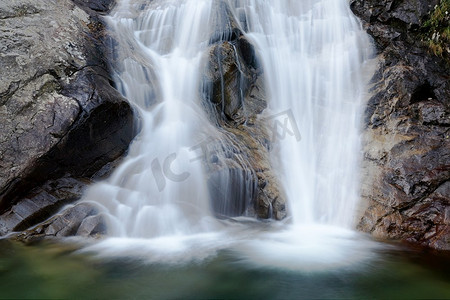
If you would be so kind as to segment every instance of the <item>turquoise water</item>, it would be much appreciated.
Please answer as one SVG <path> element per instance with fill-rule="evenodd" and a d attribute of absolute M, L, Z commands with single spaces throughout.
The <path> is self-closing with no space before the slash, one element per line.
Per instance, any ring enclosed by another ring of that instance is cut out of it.
<path fill-rule="evenodd" d="M 377 255 L 371 260 L 335 270 L 331 269 L 313 272 L 299 271 L 285 271 L 281 269 L 259 267 L 245 263 L 231 251 L 222 250 L 215 256 L 200 263 L 190 263 L 179 265 L 166 265 L 162 263 L 145 263 L 139 260 L 119 258 L 99 259 L 90 254 L 78 254 L 76 245 L 64 243 L 43 243 L 31 246 L 25 246 L 19 243 L 2 240 L 0 244 L 0 298 L 98 298 L 171 299 L 204 298 L 275 299 L 346 298 L 360 299 L 429 298 L 450 298 L 450 257 L 397 246 L 377 251 Z"/>

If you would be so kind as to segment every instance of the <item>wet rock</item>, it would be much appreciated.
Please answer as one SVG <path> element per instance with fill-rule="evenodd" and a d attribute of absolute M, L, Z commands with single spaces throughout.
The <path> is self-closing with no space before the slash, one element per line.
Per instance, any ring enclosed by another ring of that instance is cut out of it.
<path fill-rule="evenodd" d="M 59 237 L 64 237 L 71 236 L 75 235 L 83 220 L 88 217 L 96 213 L 97 213 L 96 209 L 90 205 L 85 203 L 81 203 L 65 211 L 59 216 L 54 217 L 52 220 L 42 225 L 41 225 L 46 235 L 53 235 Z"/>
<path fill-rule="evenodd" d="M 101 215 L 97 215 L 93 216 L 90 216 L 84 219 L 77 231 L 76 236 L 90 237 L 94 236 L 98 236 L 105 235 L 107 232 L 107 228 L 106 223 L 103 216 Z"/>
<path fill-rule="evenodd" d="M 359 228 L 381 238 L 399 239 L 439 249 L 450 250 L 450 234 L 448 222 L 445 217 L 450 207 L 450 196 L 447 188 L 450 177 L 450 131 L 449 127 L 450 115 L 450 73 L 444 60 L 430 54 L 421 42 L 418 29 L 438 1 L 358 1 L 352 1 L 351 8 L 362 19 L 363 25 L 373 37 L 378 49 L 378 68 L 372 80 L 371 97 L 368 102 L 365 123 L 365 148 L 363 196 L 368 206 L 360 223 Z"/>
<path fill-rule="evenodd" d="M 103 217 L 98 214 L 98 209 L 93 204 L 87 203 L 80 203 L 76 205 L 63 210 L 63 211 L 55 216 L 31 229 L 27 230 L 16 236 L 16 239 L 26 242 L 33 242 L 41 240 L 45 238 L 56 238 L 76 236 L 82 236 L 86 237 L 90 236 L 94 237 L 100 234 L 106 233 L 106 226 Z"/>
<path fill-rule="evenodd" d="M 216 214 L 220 216 L 236 216 L 240 215 L 255 216 L 265 219 L 272 218 L 280 220 L 286 217 L 285 197 L 278 180 L 273 171 L 270 161 L 270 137 L 267 128 L 267 121 L 262 114 L 267 105 L 267 97 L 264 87 L 264 75 L 253 46 L 243 35 L 225 1 L 216 1 L 215 4 L 221 7 L 216 25 L 208 54 L 208 61 L 203 81 L 205 85 L 204 92 L 204 104 L 212 121 L 224 135 L 218 141 L 209 141 L 206 162 L 206 168 L 209 175 L 208 182 L 211 196 L 212 206 Z"/>
<path fill-rule="evenodd" d="M 223 42 L 212 47 L 210 54 L 209 74 L 211 88 L 212 88 L 210 101 L 215 104 L 220 113 L 223 113 L 225 118 L 233 119 L 238 111 L 242 106 L 244 99 L 243 91 L 246 87 L 247 81 L 244 74 L 239 70 L 240 66 L 238 59 L 237 61 L 235 46 L 228 42 Z"/>
<path fill-rule="evenodd" d="M 243 34 L 240 28 L 238 23 L 235 19 L 230 8 L 228 3 L 223 0 L 213 0 L 213 4 L 212 9 L 213 14 L 211 18 L 213 21 L 210 31 L 210 44 L 219 43 L 225 41 L 234 41 L 238 38 Z"/>
<path fill-rule="evenodd" d="M 420 103 L 418 107 L 420 119 L 423 125 L 427 125 L 450 126 L 450 117 L 446 108 L 443 104 L 436 101 L 428 101 L 424 103 Z"/>
<path fill-rule="evenodd" d="M 110 11 L 113 7 L 115 4 L 115 0 L 73 0 L 74 4 L 75 3 L 89 13 L 89 9 L 95 12 L 96 13 L 106 13 Z"/>
<path fill-rule="evenodd" d="M 106 12 L 112 1 L 82 1 L 91 8 L 89 14 L 69 0 L 53 2 L 38 0 L 32 2 L 21 0 L 13 0 L 0 3 L 0 66 L 2 70 L 0 83 L 0 235 L 15 230 L 23 230 L 49 217 L 63 205 L 78 199 L 83 186 L 107 163 L 115 160 L 123 154 L 134 135 L 133 114 L 131 107 L 112 85 L 104 55 L 103 25 L 93 9 Z"/>
<path fill-rule="evenodd" d="M 25 197 L 18 202 L 9 210 L 0 216 L 0 234 L 5 234 L 12 231 L 21 231 L 26 229 L 49 218 L 61 209 L 65 205 L 75 201 L 80 198 L 85 187 L 89 182 L 85 179 L 61 178 L 56 180 L 52 180 L 40 187 L 35 188 Z"/>
<path fill-rule="evenodd" d="M 398 1 L 388 0 L 377 1 L 355 0 L 350 1 L 353 12 L 360 17 L 367 32 L 374 37 L 376 45 L 381 49 L 391 46 L 393 42 L 406 40 L 409 42 L 414 41 L 414 34 L 422 24 L 424 20 L 435 5 L 439 2 L 438 0 L 426 1 L 422 0 L 416 1 L 410 1 L 402 0 Z"/>

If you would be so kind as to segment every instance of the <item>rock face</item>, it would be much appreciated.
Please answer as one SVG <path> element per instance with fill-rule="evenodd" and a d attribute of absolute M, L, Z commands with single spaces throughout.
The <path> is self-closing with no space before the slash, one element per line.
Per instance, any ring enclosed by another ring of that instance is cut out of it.
<path fill-rule="evenodd" d="M 48 218 L 63 205 L 78 199 L 86 183 L 99 174 L 100 169 L 123 154 L 134 135 L 133 112 L 128 103 L 112 86 L 103 54 L 105 50 L 102 40 L 103 26 L 97 15 L 111 7 L 111 1 L 76 1 L 80 6 L 68 0 L 54 1 L 36 0 L 31 2 L 24 0 L 12 0 L 0 2 L 0 66 L 1 70 L 0 89 L 0 236 L 15 230 L 22 230 Z"/>
<path fill-rule="evenodd" d="M 450 69 L 446 61 L 429 53 L 427 48 L 420 41 L 421 26 L 438 1 L 365 1 L 357 0 L 351 2 L 351 7 L 355 14 L 361 18 L 363 25 L 373 37 L 379 53 L 379 64 L 378 69 L 372 81 L 371 95 L 366 112 L 365 133 L 365 180 L 363 188 L 363 196 L 369 205 L 359 225 L 360 229 L 372 233 L 375 237 L 399 239 L 439 249 L 450 250 L 450 90 Z"/>
<path fill-rule="evenodd" d="M 217 215 L 234 216 L 246 215 L 251 216 L 256 216 L 263 219 L 272 218 L 280 220 L 286 217 L 286 207 L 285 198 L 269 161 L 270 140 L 266 122 L 261 114 L 267 106 L 266 94 L 264 88 L 264 74 L 252 45 L 244 36 L 225 1 L 216 1 L 214 10 L 216 14 L 213 18 L 216 22 L 211 34 L 208 62 L 203 81 L 205 82 L 204 95 L 205 108 L 209 113 L 211 120 L 223 134 L 225 138 L 219 142 L 208 144 L 209 149 L 206 161 L 207 171 L 209 175 L 209 186 L 212 206 Z"/>

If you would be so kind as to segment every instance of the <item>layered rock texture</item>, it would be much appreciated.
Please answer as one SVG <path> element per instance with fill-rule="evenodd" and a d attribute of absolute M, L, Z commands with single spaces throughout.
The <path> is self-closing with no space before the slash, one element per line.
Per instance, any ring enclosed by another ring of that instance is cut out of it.
<path fill-rule="evenodd" d="M 264 219 L 272 218 L 279 220 L 286 218 L 286 201 L 280 185 L 270 163 L 271 136 L 267 129 L 268 121 L 262 114 L 263 110 L 267 107 L 267 97 L 264 87 L 265 83 L 264 72 L 258 61 L 253 45 L 247 40 L 225 1 L 217 0 L 215 4 L 214 26 L 212 30 L 208 54 L 208 62 L 204 77 L 204 96 L 205 108 L 208 112 L 213 123 L 223 132 L 225 139 L 218 144 L 208 143 L 211 149 L 206 160 L 206 168 L 209 175 L 208 181 L 213 209 L 218 215 L 235 216 L 241 215 L 254 216 Z"/>
<path fill-rule="evenodd" d="M 48 218 L 64 205 L 78 199 L 87 183 L 107 172 L 106 165 L 121 156 L 134 136 L 133 121 L 133 112 L 129 104 L 112 86 L 104 55 L 103 26 L 97 15 L 110 9 L 111 1 L 96 1 L 78 0 L 74 2 L 67 0 L 50 1 L 42 0 L 9 0 L 0 2 L 0 225 L 0 235 L 23 230 Z"/>
<path fill-rule="evenodd" d="M 439 1 L 365 1 L 357 0 L 351 2 L 351 7 L 355 14 L 361 18 L 364 28 L 373 36 L 378 52 L 379 65 L 372 82 L 371 95 L 366 112 L 365 133 L 365 179 L 363 189 L 363 196 L 369 205 L 358 227 L 380 238 L 399 239 L 438 249 L 450 250 L 450 69 L 447 61 L 440 57 L 433 55 L 422 40 L 422 27 Z"/>

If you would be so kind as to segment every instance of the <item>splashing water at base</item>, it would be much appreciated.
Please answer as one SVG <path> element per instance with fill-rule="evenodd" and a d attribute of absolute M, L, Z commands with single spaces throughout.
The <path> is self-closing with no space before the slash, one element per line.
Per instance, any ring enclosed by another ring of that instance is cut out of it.
<path fill-rule="evenodd" d="M 237 263 L 241 264 L 245 267 L 260 269 L 276 269 L 297 272 L 319 272 L 344 269 L 358 269 L 367 262 L 377 257 L 377 251 L 388 248 L 387 246 L 373 241 L 367 236 L 351 230 L 336 227 L 319 225 L 301 226 L 293 226 L 272 223 L 262 224 L 253 220 L 241 219 L 239 223 L 224 221 L 224 229 L 213 232 L 177 236 L 168 236 L 150 239 L 111 238 L 103 241 L 85 246 L 79 253 L 97 253 L 98 258 L 113 258 L 124 257 L 137 259 L 147 264 L 182 265 L 207 261 L 223 253 L 229 253 Z"/>
<path fill-rule="evenodd" d="M 371 251 L 380 245 L 351 230 L 358 199 L 359 125 L 362 108 L 362 69 L 371 49 L 367 37 L 349 10 L 347 1 L 318 0 L 314 1 L 274 0 L 233 0 L 228 2 L 249 38 L 256 46 L 263 65 L 270 96 L 269 107 L 273 112 L 291 110 L 303 137 L 300 142 L 288 136 L 279 142 L 274 161 L 278 167 L 282 183 L 288 197 L 293 224 L 250 221 L 246 219 L 236 221 L 218 221 L 210 214 L 209 197 L 200 162 L 191 163 L 196 154 L 191 152 L 191 147 L 207 137 L 218 135 L 216 129 L 210 124 L 201 107 L 198 94 L 202 67 L 202 55 L 208 43 L 212 1 L 207 0 L 159 1 L 121 1 L 108 21 L 118 41 L 116 82 L 120 90 L 135 106 L 140 116 L 141 132 L 131 146 L 128 156 L 108 181 L 93 186 L 84 198 L 101 204 L 110 222 L 111 238 L 86 247 L 83 251 L 94 251 L 105 257 L 133 256 L 151 263 L 181 263 L 204 260 L 223 250 L 232 251 L 243 263 L 265 267 L 310 271 L 356 264 L 372 257 Z"/>

